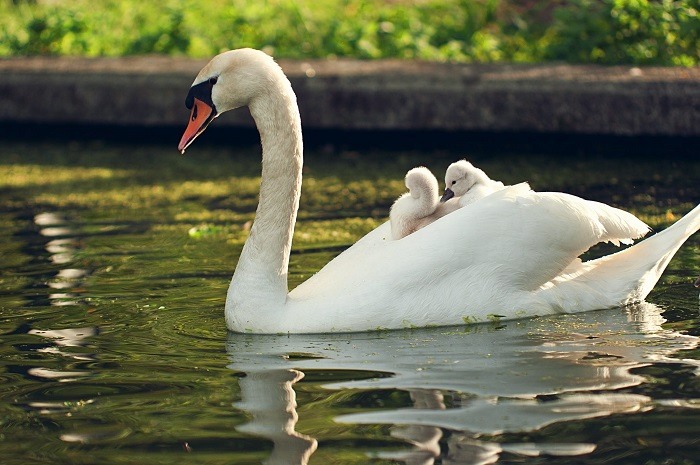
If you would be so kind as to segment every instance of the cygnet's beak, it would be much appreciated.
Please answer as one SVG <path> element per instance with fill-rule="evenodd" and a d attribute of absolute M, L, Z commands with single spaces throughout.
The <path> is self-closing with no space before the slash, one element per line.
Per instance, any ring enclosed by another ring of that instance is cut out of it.
<path fill-rule="evenodd" d="M 197 98 L 194 98 L 189 122 L 185 130 L 178 146 L 178 150 L 184 154 L 185 149 L 203 132 L 211 121 L 217 116 L 218 116 L 214 108 L 201 100 Z"/>
<path fill-rule="evenodd" d="M 454 193 L 450 188 L 446 188 L 443 195 L 440 199 L 440 202 L 443 203 L 450 199 L 454 197 L 455 194 Z"/>

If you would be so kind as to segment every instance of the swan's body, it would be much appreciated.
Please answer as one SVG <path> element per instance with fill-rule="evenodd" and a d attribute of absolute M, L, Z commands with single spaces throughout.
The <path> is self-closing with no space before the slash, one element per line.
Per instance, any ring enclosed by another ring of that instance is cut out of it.
<path fill-rule="evenodd" d="M 461 160 L 450 165 L 446 171 L 445 178 L 445 182 L 446 188 L 442 199 L 443 202 L 457 196 L 460 208 L 466 206 L 506 187 L 502 182 L 493 180 L 482 170 L 474 166 L 469 162 L 465 160 Z"/>
<path fill-rule="evenodd" d="M 391 235 L 394 240 L 400 239 L 426 226 L 441 217 L 455 210 L 458 206 L 456 202 L 439 202 L 439 189 L 437 179 L 426 167 L 417 167 L 408 171 L 405 177 L 405 184 L 409 191 L 397 199 L 392 206 L 390 213 Z"/>
<path fill-rule="evenodd" d="M 450 325 L 486 321 L 495 314 L 505 319 L 559 312 L 573 312 L 612 307 L 642 300 L 656 283 L 674 253 L 687 238 L 700 228 L 700 206 L 663 232 L 625 250 L 584 264 L 576 257 L 600 241 L 628 242 L 647 233 L 648 227 L 631 214 L 609 206 L 562 193 L 535 193 L 525 183 L 508 187 L 456 211 L 398 241 L 391 241 L 389 222 L 372 231 L 291 292 L 287 291 L 288 263 L 301 186 L 302 150 L 301 125 L 295 96 L 288 80 L 274 61 L 262 52 L 246 49 L 219 54 L 197 76 L 186 101 L 192 111 L 191 120 L 178 147 L 183 151 L 217 114 L 247 104 L 259 130 L 263 148 L 262 173 L 259 204 L 250 235 L 243 248 L 227 294 L 225 313 L 227 325 L 231 331 L 263 333 L 356 331 L 434 325 Z"/>

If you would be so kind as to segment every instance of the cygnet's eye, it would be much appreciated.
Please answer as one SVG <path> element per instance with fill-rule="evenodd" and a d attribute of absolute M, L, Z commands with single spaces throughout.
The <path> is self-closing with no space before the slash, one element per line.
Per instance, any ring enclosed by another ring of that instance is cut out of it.
<path fill-rule="evenodd" d="M 452 184 L 453 185 L 455 185 L 457 181 L 456 180 L 452 181 L 451 185 Z"/>
<path fill-rule="evenodd" d="M 211 77 L 209 80 L 209 82 L 212 86 L 216 84 L 218 79 L 217 77 Z"/>

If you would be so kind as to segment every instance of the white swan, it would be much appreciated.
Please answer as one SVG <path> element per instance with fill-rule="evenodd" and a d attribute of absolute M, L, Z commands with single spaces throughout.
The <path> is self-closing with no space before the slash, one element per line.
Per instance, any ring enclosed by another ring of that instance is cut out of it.
<path fill-rule="evenodd" d="M 409 191 L 398 198 L 391 207 L 390 214 L 391 234 L 393 239 L 400 239 L 420 229 L 456 209 L 460 206 L 455 202 L 439 202 L 439 191 L 438 182 L 434 175 L 425 167 L 417 167 L 408 171 L 405 177 L 405 184 Z"/>
<path fill-rule="evenodd" d="M 481 199 L 505 187 L 502 182 L 493 180 L 482 170 L 474 166 L 469 162 L 465 160 L 461 160 L 450 165 L 446 171 L 445 178 L 445 184 L 446 188 L 441 200 L 442 203 L 454 197 L 459 197 L 459 206 L 462 207 Z"/>
<path fill-rule="evenodd" d="M 263 150 L 260 197 L 255 220 L 242 251 L 227 294 L 225 316 L 229 330 L 260 333 L 300 333 L 350 331 L 434 325 L 452 325 L 487 320 L 492 313 L 509 319 L 558 312 L 576 312 L 617 306 L 644 299 L 655 284 L 674 253 L 689 236 L 700 228 L 700 205 L 669 228 L 625 250 L 582 264 L 577 257 L 599 241 L 631 240 L 647 233 L 647 226 L 632 215 L 618 209 L 565 194 L 531 192 L 526 184 L 511 186 L 456 211 L 398 241 L 391 241 L 389 222 L 371 232 L 290 293 L 287 289 L 288 263 L 301 186 L 302 160 L 301 124 L 294 91 L 279 66 L 263 52 L 243 48 L 218 55 L 198 73 L 185 102 L 193 111 L 178 148 L 183 151 L 219 113 L 247 105 L 260 133 Z"/>

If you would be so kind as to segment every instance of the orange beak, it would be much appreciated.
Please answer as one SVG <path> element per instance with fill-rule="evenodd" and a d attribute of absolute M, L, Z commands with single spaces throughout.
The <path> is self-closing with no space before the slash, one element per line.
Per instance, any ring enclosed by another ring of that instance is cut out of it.
<path fill-rule="evenodd" d="M 178 150 L 184 154 L 186 148 L 205 130 L 208 125 L 217 115 L 212 107 L 198 99 L 195 97 L 189 121 L 178 146 Z"/>

